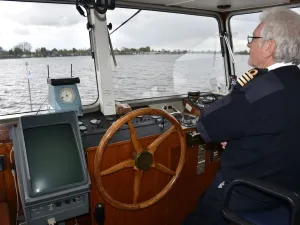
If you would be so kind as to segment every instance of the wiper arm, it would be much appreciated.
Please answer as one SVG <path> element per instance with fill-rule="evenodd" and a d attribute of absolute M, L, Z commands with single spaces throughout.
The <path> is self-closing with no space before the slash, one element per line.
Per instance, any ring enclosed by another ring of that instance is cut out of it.
<path fill-rule="evenodd" d="M 223 37 L 227 46 L 227 48 L 232 58 L 233 63 L 235 64 L 235 61 L 232 49 L 229 42 L 227 33 L 225 32 L 221 34 L 221 37 Z"/>
<path fill-rule="evenodd" d="M 124 25 L 130 20 L 138 14 L 141 10 L 141 9 L 139 10 L 130 17 L 119 26 L 114 30 L 110 33 L 108 35 L 109 43 L 111 51 L 111 53 L 114 63 L 115 66 L 117 66 L 117 65 L 114 52 L 113 49 L 113 48 L 110 36 L 111 35 L 120 28 Z"/>
<path fill-rule="evenodd" d="M 139 10 L 135 13 L 129 18 L 125 21 L 118 27 L 113 31 L 110 33 L 110 35 L 114 33 L 116 31 L 121 27 L 124 25 L 130 20 L 138 14 L 141 10 L 142 9 Z"/>
<path fill-rule="evenodd" d="M 110 34 L 108 34 L 108 38 L 111 51 L 111 54 L 114 62 L 115 68 L 117 65 L 117 63 L 115 58 L 115 54 L 113 50 L 112 42 L 111 41 Z"/>

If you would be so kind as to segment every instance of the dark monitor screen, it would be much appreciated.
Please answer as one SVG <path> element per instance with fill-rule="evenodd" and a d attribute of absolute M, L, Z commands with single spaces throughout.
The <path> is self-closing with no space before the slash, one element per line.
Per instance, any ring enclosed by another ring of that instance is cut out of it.
<path fill-rule="evenodd" d="M 71 126 L 70 124 L 57 124 L 55 125 L 50 125 L 25 129 L 23 130 L 26 150 L 29 169 L 32 192 L 35 195 L 45 192 L 51 192 L 51 190 L 84 181 L 84 175 L 80 158 L 78 146 Z"/>

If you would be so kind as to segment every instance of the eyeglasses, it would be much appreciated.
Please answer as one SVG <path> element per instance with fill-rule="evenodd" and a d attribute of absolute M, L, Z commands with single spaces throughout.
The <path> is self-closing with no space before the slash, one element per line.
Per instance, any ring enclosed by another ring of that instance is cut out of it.
<path fill-rule="evenodd" d="M 253 40 L 253 39 L 257 39 L 262 38 L 264 37 L 250 36 L 248 34 L 247 38 L 248 44 L 251 44 Z"/>

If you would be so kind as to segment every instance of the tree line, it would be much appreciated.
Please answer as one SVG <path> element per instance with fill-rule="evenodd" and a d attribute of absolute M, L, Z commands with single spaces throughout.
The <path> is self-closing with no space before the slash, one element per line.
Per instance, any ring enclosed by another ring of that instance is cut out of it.
<path fill-rule="evenodd" d="M 73 56 L 84 56 L 91 55 L 91 49 L 78 49 L 74 48 L 70 49 L 58 49 L 54 48 L 52 49 L 48 49 L 45 47 L 38 48 L 32 51 L 32 45 L 28 42 L 22 42 L 8 50 L 4 50 L 0 45 L 0 58 L 10 58 L 33 57 L 50 57 Z M 152 49 L 148 46 L 144 47 L 136 48 L 128 48 L 124 47 L 120 49 L 115 48 L 113 52 L 117 55 L 124 55 L 147 54 L 176 54 L 197 53 L 216 53 L 216 51 L 210 50 L 202 51 L 180 50 L 182 49 L 170 50 L 165 49 L 157 50 Z M 235 54 L 239 54 L 243 55 L 250 54 L 246 49 L 245 51 L 235 52 Z M 220 53 L 220 51 L 217 52 Z"/>
<path fill-rule="evenodd" d="M 49 57 L 70 56 L 78 56 L 91 55 L 91 50 L 89 49 L 78 49 L 74 48 L 70 49 L 58 49 L 54 48 L 52 49 L 48 49 L 45 47 L 38 48 L 34 50 L 32 50 L 32 45 L 28 42 L 21 42 L 12 48 L 8 50 L 4 50 L 0 45 L 0 58 L 11 58 L 32 57 Z"/>
<path fill-rule="evenodd" d="M 117 55 L 126 55 L 143 54 L 185 54 L 191 51 L 185 50 L 179 50 L 181 49 L 173 50 L 165 50 L 167 49 L 156 50 L 152 49 L 148 46 L 144 47 L 138 48 L 128 48 L 124 47 L 121 49 L 114 49 L 114 53 Z"/>
<path fill-rule="evenodd" d="M 47 57 L 70 56 L 78 56 L 91 55 L 91 49 L 78 49 L 74 48 L 69 50 L 65 49 L 61 49 L 59 50 L 55 48 L 51 50 L 44 47 L 38 48 L 32 51 L 32 45 L 27 42 L 23 42 L 18 44 L 14 47 L 6 51 L 0 46 L 0 57 L 6 56 L 11 58 L 32 57 Z M 188 52 L 187 50 L 174 50 L 172 51 L 163 49 L 157 50 L 152 49 L 148 46 L 144 47 L 138 48 L 128 48 L 124 47 L 120 49 L 114 49 L 114 53 L 117 55 L 123 55 L 144 54 L 148 54 L 152 53 L 161 54 L 184 54 Z"/>

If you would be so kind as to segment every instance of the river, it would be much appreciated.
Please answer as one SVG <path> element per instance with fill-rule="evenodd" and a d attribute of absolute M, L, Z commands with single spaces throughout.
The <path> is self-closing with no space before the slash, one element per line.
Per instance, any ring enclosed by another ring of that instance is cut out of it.
<path fill-rule="evenodd" d="M 184 55 L 116 55 L 117 67 L 112 64 L 112 71 L 114 87 L 114 93 L 118 100 L 124 100 L 168 96 L 176 94 L 184 94 L 191 90 L 210 91 L 210 81 L 213 77 L 221 85 L 225 83 L 224 70 L 224 63 L 220 54 L 186 54 Z M 48 70 L 49 65 L 49 76 L 54 78 L 71 76 L 71 64 L 72 66 L 72 76 L 78 76 L 82 82 L 78 85 L 83 105 L 92 104 L 97 98 L 97 84 L 93 59 L 88 56 L 79 56 L 75 57 L 62 57 L 8 59 L 0 60 L 0 115 L 11 114 L 21 112 L 26 112 L 31 110 L 29 94 L 29 85 L 31 92 L 31 97 L 33 110 L 36 111 L 45 100 L 47 96 L 48 88 L 47 84 Z M 241 74 L 248 70 L 247 60 L 248 56 L 239 55 L 235 57 L 236 61 L 237 74 Z"/>

